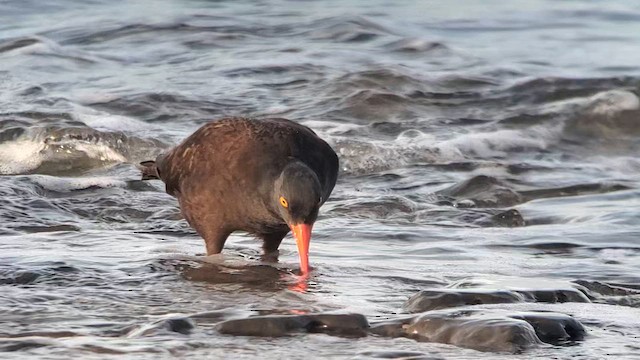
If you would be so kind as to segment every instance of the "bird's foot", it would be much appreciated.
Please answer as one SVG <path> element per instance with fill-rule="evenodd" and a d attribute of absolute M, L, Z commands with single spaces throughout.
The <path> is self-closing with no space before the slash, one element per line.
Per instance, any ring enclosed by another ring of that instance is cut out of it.
<path fill-rule="evenodd" d="M 278 262 L 279 250 L 274 250 L 276 251 L 266 252 L 261 256 L 261 260 L 265 262 Z"/>

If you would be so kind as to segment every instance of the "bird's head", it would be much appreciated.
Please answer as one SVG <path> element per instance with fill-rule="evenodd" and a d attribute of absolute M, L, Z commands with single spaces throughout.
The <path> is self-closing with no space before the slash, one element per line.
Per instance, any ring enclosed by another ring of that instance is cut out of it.
<path fill-rule="evenodd" d="M 305 274 L 309 272 L 308 257 L 310 239 L 312 227 L 318 215 L 319 208 L 323 201 L 322 196 L 320 183 L 315 172 L 303 163 L 298 161 L 291 161 L 283 170 L 280 174 L 275 183 L 274 200 L 277 211 L 283 221 L 287 223 L 294 235 L 296 240 L 299 254 L 302 273 Z"/>

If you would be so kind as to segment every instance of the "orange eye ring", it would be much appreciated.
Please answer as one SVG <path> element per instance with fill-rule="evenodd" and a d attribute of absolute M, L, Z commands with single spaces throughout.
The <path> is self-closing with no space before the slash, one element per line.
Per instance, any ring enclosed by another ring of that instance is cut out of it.
<path fill-rule="evenodd" d="M 288 202 L 285 198 L 281 196 L 279 199 L 280 203 L 284 208 L 288 208 Z"/>

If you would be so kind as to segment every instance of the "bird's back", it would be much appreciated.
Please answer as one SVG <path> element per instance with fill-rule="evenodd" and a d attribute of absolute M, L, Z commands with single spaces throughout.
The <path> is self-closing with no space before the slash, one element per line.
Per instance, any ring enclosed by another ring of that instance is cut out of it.
<path fill-rule="evenodd" d="M 335 184 L 338 171 L 338 158 L 330 146 L 307 127 L 285 119 L 273 119 L 255 120 L 244 118 L 225 118 L 203 126 L 166 154 L 159 156 L 156 164 L 160 178 L 165 182 L 168 194 L 177 195 L 186 191 L 186 187 L 205 182 L 212 187 L 218 187 L 220 191 L 230 187 L 237 187 L 247 191 L 269 182 L 260 180 L 275 177 L 292 157 L 303 162 L 316 172 L 323 188 L 323 197 L 326 201 Z"/>

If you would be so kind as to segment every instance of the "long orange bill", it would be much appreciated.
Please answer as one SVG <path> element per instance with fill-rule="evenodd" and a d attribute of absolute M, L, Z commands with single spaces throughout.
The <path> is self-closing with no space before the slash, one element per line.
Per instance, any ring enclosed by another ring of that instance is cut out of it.
<path fill-rule="evenodd" d="M 303 275 L 308 274 L 310 271 L 309 263 L 308 259 L 309 247 L 311 236 L 312 225 L 304 224 L 295 224 L 291 225 L 291 229 L 295 237 L 297 244 L 300 261 L 301 269 Z"/>

